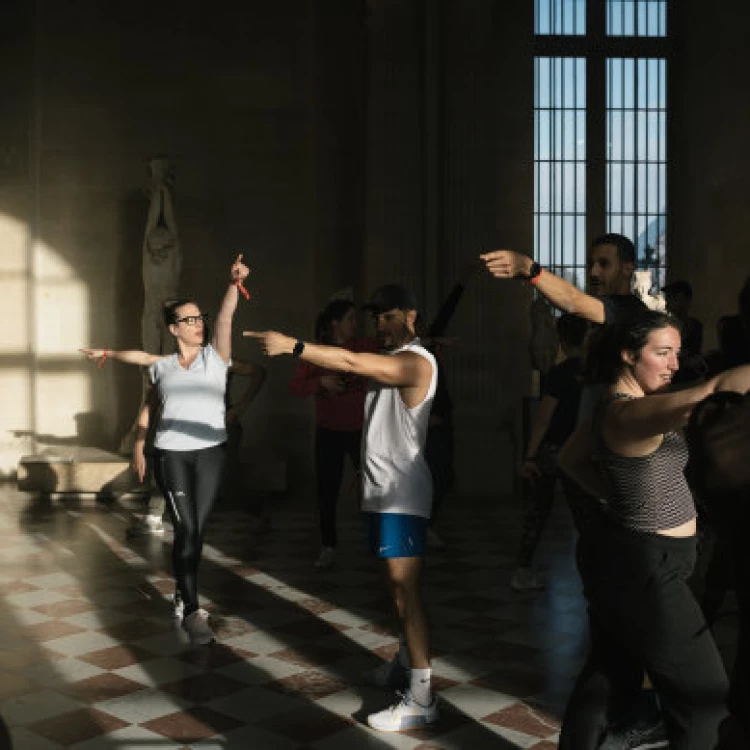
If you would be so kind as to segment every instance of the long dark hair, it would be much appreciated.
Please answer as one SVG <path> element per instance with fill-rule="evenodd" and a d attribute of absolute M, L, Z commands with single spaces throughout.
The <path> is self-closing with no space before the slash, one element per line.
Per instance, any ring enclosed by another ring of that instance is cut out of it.
<path fill-rule="evenodd" d="M 622 360 L 621 351 L 639 352 L 647 343 L 650 335 L 653 331 L 668 328 L 673 328 L 681 332 L 680 321 L 669 313 L 645 310 L 631 317 L 625 322 L 609 326 L 601 326 L 591 332 L 587 339 L 584 372 L 585 379 L 590 383 L 613 384 L 620 375 L 625 365 Z"/>
<path fill-rule="evenodd" d="M 316 342 L 328 345 L 333 344 L 333 331 L 332 326 L 333 322 L 342 320 L 350 310 L 354 308 L 355 306 L 352 300 L 335 300 L 328 303 L 324 309 L 317 316 L 315 324 L 314 335 Z"/>

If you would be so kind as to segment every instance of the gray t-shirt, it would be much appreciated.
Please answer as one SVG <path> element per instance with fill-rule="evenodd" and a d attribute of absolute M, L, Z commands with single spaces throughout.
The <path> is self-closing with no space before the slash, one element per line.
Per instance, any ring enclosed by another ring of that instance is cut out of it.
<path fill-rule="evenodd" d="M 229 364 L 223 361 L 211 344 L 204 347 L 187 370 L 179 364 L 177 353 L 160 359 L 149 368 L 150 379 L 157 391 L 159 407 L 159 418 L 155 433 L 154 446 L 159 449 L 181 451 L 194 450 L 212 447 L 227 441 L 225 422 L 225 393 Z"/>

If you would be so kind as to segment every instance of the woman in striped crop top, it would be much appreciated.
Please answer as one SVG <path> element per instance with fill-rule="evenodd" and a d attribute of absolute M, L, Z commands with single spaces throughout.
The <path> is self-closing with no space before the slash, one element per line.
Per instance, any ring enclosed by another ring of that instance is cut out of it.
<path fill-rule="evenodd" d="M 727 678 L 719 652 L 688 584 L 695 562 L 696 516 L 694 502 L 683 473 L 688 452 L 680 431 L 694 406 L 716 390 L 750 390 L 750 366 L 739 367 L 689 389 L 667 392 L 677 369 L 681 343 L 679 322 L 666 313 L 646 311 L 625 325 L 609 327 L 592 345 L 588 354 L 591 376 L 610 385 L 592 421 L 578 428 L 560 454 L 560 467 L 586 489 L 607 501 L 606 519 L 586 553 L 586 590 L 592 621 L 592 649 L 567 707 L 559 748 L 594 748 L 608 727 L 592 727 L 585 717 L 602 714 L 597 710 L 614 696 L 636 704 L 643 668 L 648 673 L 659 697 L 671 748 L 678 750 L 707 750 L 716 746 L 718 726 L 726 716 Z"/>

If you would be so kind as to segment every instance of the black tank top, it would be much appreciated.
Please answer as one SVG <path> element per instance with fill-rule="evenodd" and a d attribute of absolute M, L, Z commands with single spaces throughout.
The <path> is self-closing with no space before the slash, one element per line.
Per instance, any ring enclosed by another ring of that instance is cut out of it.
<path fill-rule="evenodd" d="M 602 420 L 605 409 L 614 399 L 635 398 L 628 394 L 617 393 L 601 402 L 595 420 L 595 427 L 600 465 L 612 491 L 607 506 L 613 520 L 626 528 L 646 532 L 655 532 L 659 530 L 673 528 L 694 519 L 696 515 L 695 504 L 684 474 L 688 456 L 687 446 L 681 434 L 676 431 L 665 432 L 661 445 L 652 453 L 644 456 L 630 457 L 619 455 L 609 449 L 602 435 Z"/>

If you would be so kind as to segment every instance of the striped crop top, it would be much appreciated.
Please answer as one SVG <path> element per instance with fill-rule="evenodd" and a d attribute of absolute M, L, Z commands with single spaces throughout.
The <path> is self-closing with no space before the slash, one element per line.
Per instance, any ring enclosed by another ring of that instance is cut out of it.
<path fill-rule="evenodd" d="M 645 532 L 654 532 L 679 526 L 696 518 L 695 504 L 684 473 L 688 455 L 687 445 L 680 432 L 671 431 L 664 434 L 662 442 L 657 449 L 648 455 L 635 457 L 622 456 L 611 451 L 604 440 L 601 424 L 604 411 L 611 401 L 622 398 L 635 398 L 629 395 L 618 393 L 612 398 L 601 403 L 595 421 L 596 439 L 601 470 L 612 491 L 607 505 L 612 518 L 625 528 Z"/>

